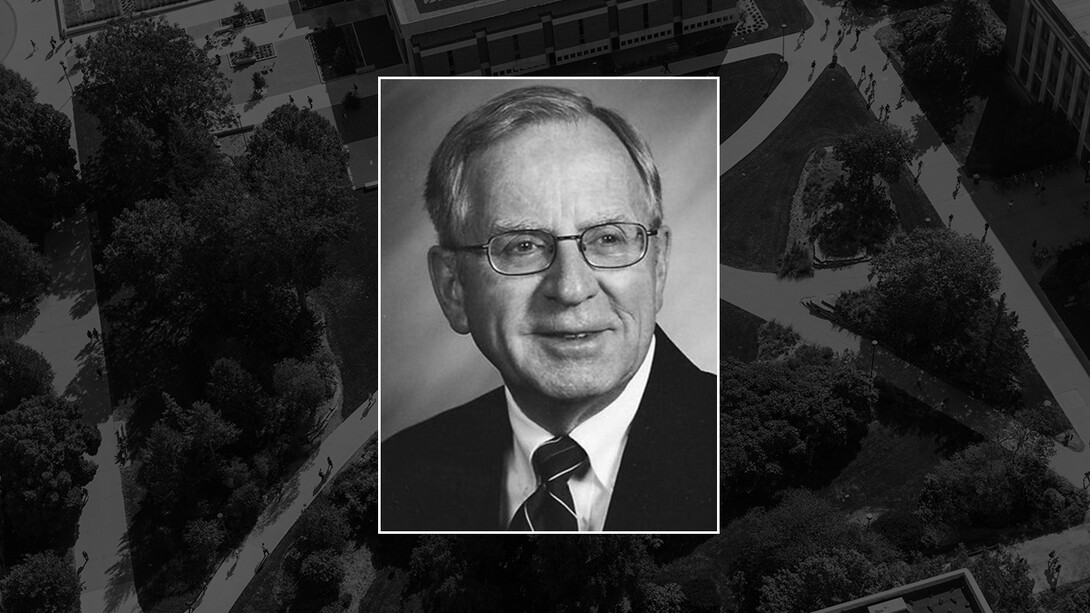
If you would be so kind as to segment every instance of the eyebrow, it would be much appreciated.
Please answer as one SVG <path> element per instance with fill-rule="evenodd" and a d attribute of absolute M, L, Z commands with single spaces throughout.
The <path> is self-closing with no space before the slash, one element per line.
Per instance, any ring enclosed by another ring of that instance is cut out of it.
<path fill-rule="evenodd" d="M 552 233 L 552 231 L 544 228 L 537 224 L 526 220 L 500 220 L 490 224 L 488 231 L 490 232 L 489 236 L 493 236 L 507 232 L 531 230 L 541 230 Z M 623 222 L 632 223 L 643 223 L 643 222 L 632 219 L 627 215 L 617 214 L 607 215 L 593 218 L 588 222 L 579 227 L 579 233 L 590 227 L 606 224 Z"/>

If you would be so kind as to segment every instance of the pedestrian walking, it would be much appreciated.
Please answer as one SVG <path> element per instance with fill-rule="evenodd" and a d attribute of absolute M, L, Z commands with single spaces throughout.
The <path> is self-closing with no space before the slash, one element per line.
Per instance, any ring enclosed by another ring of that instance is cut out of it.
<path fill-rule="evenodd" d="M 887 117 L 888 117 L 891 111 L 890 106 L 888 103 L 885 106 L 885 110 Z"/>
<path fill-rule="evenodd" d="M 89 561 L 89 555 L 86 550 L 82 551 L 82 556 L 85 561 L 85 563 Z"/>
<path fill-rule="evenodd" d="M 1007 204 L 1008 212 L 1009 213 L 1011 212 L 1014 204 L 1014 200 L 1010 199 Z"/>
<path fill-rule="evenodd" d="M 812 60 L 811 66 L 812 72 L 816 67 L 816 60 Z"/>
<path fill-rule="evenodd" d="M 1035 239 L 1034 239 L 1031 245 L 1032 248 L 1035 252 L 1036 250 L 1038 245 L 1038 241 Z"/>
<path fill-rule="evenodd" d="M 103 372 L 101 367 L 96 367 L 96 374 L 97 378 L 101 380 L 103 376 Z"/>
<path fill-rule="evenodd" d="M 923 162 L 921 157 L 919 160 L 918 158 L 917 169 L 917 174 L 921 173 L 922 171 L 922 166 Z"/>
<path fill-rule="evenodd" d="M 293 105 L 295 104 L 295 102 L 293 97 L 290 93 L 289 96 L 289 103 Z"/>
<path fill-rule="evenodd" d="M 354 83 L 353 86 L 353 91 L 358 94 L 359 89 L 358 88 L 358 84 Z"/>
<path fill-rule="evenodd" d="M 940 410 L 944 410 L 947 408 L 949 399 L 944 397 L 941 402 L 940 405 Z"/>
<path fill-rule="evenodd" d="M 860 79 L 861 80 L 865 77 L 866 73 L 866 68 L 864 64 L 861 68 Z"/>
<path fill-rule="evenodd" d="M 915 382 L 915 386 L 917 390 L 921 390 L 922 392 L 922 379 L 918 377 Z"/>
<path fill-rule="evenodd" d="M 95 340 L 100 340 L 100 334 L 97 328 L 93 328 L 92 331 L 93 336 Z"/>
<path fill-rule="evenodd" d="M 31 53 L 32 56 L 36 51 L 37 49 L 36 43 L 32 38 L 30 42 L 32 48 Z"/>
<path fill-rule="evenodd" d="M 861 32 L 861 28 L 856 28 L 855 31 L 855 37 L 856 43 L 858 43 L 860 36 Z"/>
<path fill-rule="evenodd" d="M 837 34 L 838 41 L 839 40 L 843 38 L 843 34 L 842 29 L 838 29 Z"/>
<path fill-rule="evenodd" d="M 308 95 L 307 97 L 308 107 L 308 108 L 313 109 L 313 101 L 312 97 Z"/>
<path fill-rule="evenodd" d="M 269 551 L 263 542 L 262 544 L 261 542 L 261 547 L 263 555 L 263 559 L 269 555 Z"/>
<path fill-rule="evenodd" d="M 889 56 L 887 56 L 884 65 L 883 63 L 882 71 L 884 71 L 888 69 L 890 61 Z"/>
<path fill-rule="evenodd" d="M 826 32 L 829 30 L 830 22 L 829 18 L 827 18 L 824 20 Z"/>
<path fill-rule="evenodd" d="M 874 77 L 873 72 L 869 72 L 871 73 L 868 73 L 869 80 L 870 80 L 873 86 L 874 83 Z"/>
<path fill-rule="evenodd" d="M 89 340 L 93 341 L 93 335 L 91 331 L 87 329 L 86 334 Z"/>
<path fill-rule="evenodd" d="M 667 60 L 663 60 L 662 65 L 662 70 L 663 74 L 672 74 L 669 63 Z"/>
<path fill-rule="evenodd" d="M 332 470 L 333 468 L 333 463 L 330 456 L 329 458 L 327 455 L 327 463 L 329 470 Z"/>
<path fill-rule="evenodd" d="M 952 227 L 952 223 L 954 216 L 955 215 L 951 214 L 948 217 L 948 227 Z"/>
<path fill-rule="evenodd" d="M 51 50 L 54 51 L 56 50 L 56 41 L 55 37 L 51 36 L 50 38 Z"/>

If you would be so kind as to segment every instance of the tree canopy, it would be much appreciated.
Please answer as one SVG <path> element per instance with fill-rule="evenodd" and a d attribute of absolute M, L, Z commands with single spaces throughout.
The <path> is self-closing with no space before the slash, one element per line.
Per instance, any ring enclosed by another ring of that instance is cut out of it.
<path fill-rule="evenodd" d="M 20 563 L 10 568 L 7 574 L 0 582 L 0 594 L 6 610 L 15 611 L 32 611 L 40 613 L 78 613 L 80 609 L 80 599 L 81 585 L 75 567 L 65 559 L 51 552 L 45 552 L 29 555 Z"/>
<path fill-rule="evenodd" d="M 23 311 L 34 306 L 44 293 L 49 281 L 49 261 L 37 251 L 28 239 L 11 226 L 0 219 L 0 261 L 3 265 L 0 269 L 0 314 Z"/>
<path fill-rule="evenodd" d="M 49 105 L 35 101 L 36 90 L 17 73 L 4 68 L 0 76 L 0 218 L 37 242 L 58 218 L 71 210 L 78 198 L 79 179 L 75 169 L 76 155 L 70 145 L 71 123 L 65 114 Z"/>
<path fill-rule="evenodd" d="M 121 120 L 130 118 L 149 128 L 161 138 L 166 137 L 174 117 L 187 125 L 203 127 L 205 131 L 228 124 L 233 115 L 228 82 L 209 59 L 206 52 L 197 46 L 183 28 L 162 18 L 122 17 L 109 21 L 104 28 L 89 38 L 83 46 L 85 54 L 82 64 L 83 81 L 76 89 L 77 99 L 100 120 L 103 133 L 110 134 Z"/>
<path fill-rule="evenodd" d="M 54 374 L 52 367 L 42 354 L 31 348 L 9 339 L 0 338 L 0 414 L 13 410 L 23 401 L 36 396 L 52 393 Z"/>
<path fill-rule="evenodd" d="M 94 456 L 102 439 L 97 429 L 83 422 L 83 412 L 76 403 L 50 395 L 44 395 L 25 400 L 15 409 L 0 415 L 0 480 L 3 484 L 3 500 L 7 532 L 21 540 L 30 541 L 49 535 L 67 532 L 75 527 L 84 503 L 84 488 L 94 476 L 97 466 L 88 456 Z"/>
<path fill-rule="evenodd" d="M 909 133 L 904 129 L 886 122 L 871 121 L 862 125 L 852 132 L 839 138 L 833 148 L 833 156 L 841 162 L 848 175 L 849 182 L 858 185 L 872 182 L 875 178 L 880 177 L 889 182 L 897 181 L 902 171 L 916 154 Z"/>
<path fill-rule="evenodd" d="M 810 483 L 862 438 L 872 417 L 872 408 L 878 394 L 869 376 L 853 367 L 847 359 L 804 345 L 800 352 L 782 361 L 743 363 L 728 361 L 721 368 L 721 481 L 724 515 L 729 516 L 765 500 L 778 489 Z"/>

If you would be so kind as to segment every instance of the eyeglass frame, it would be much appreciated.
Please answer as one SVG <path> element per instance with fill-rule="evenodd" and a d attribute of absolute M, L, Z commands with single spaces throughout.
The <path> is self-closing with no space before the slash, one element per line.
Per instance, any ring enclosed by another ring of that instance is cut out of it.
<path fill-rule="evenodd" d="M 516 277 L 536 274 L 547 271 L 555 263 L 558 250 L 557 245 L 563 240 L 575 240 L 581 256 L 585 263 L 593 269 L 600 270 L 618 270 L 631 267 L 639 263 L 646 257 L 650 241 L 644 240 L 642 252 L 639 257 L 632 262 L 621 266 L 598 266 L 589 261 L 586 254 L 586 248 L 582 240 L 583 236 L 591 230 L 604 226 L 623 224 L 639 226 L 647 239 L 658 235 L 661 227 L 650 229 L 641 223 L 624 221 L 611 221 L 597 224 L 588 227 L 578 234 L 557 236 L 545 230 L 535 228 L 504 231 L 491 236 L 486 243 L 478 245 L 458 245 L 447 248 L 452 251 L 459 252 L 472 252 L 483 251 L 493 271 L 502 276 Z M 504 235 L 521 232 L 538 232 L 551 236 L 554 240 L 554 248 L 548 265 L 541 269 L 529 272 L 513 273 L 508 273 L 500 271 L 493 261 L 490 246 L 493 240 Z"/>

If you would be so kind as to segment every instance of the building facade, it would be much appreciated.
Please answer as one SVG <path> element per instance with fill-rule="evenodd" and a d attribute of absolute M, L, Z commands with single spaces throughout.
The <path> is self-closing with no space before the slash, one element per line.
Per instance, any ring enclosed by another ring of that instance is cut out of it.
<path fill-rule="evenodd" d="M 684 35 L 736 24 L 741 15 L 736 0 L 386 0 L 389 18 L 404 60 L 414 75 L 513 75 L 547 69 L 586 59 L 613 54 L 644 45 L 677 41 Z"/>
<path fill-rule="evenodd" d="M 1063 113 L 1078 133 L 1075 155 L 1084 165 L 1090 163 L 1090 142 L 1088 138 L 1090 75 L 1090 0 L 1011 0 L 1005 44 L 1006 64 L 1011 76 L 1029 100 L 1040 102 L 1052 109 Z"/>
<path fill-rule="evenodd" d="M 970 571 L 966 569 L 959 569 L 927 579 L 817 611 L 819 613 L 993 613 L 989 605 Z"/>

